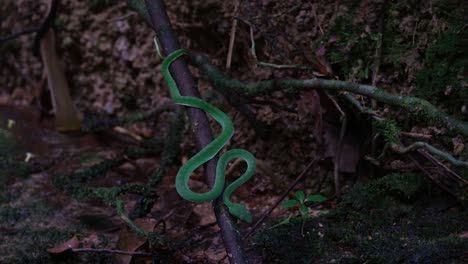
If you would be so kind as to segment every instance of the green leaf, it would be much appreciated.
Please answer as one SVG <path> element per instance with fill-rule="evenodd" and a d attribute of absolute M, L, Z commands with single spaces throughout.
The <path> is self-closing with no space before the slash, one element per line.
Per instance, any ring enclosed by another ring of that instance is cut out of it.
<path fill-rule="evenodd" d="M 317 194 L 318 195 L 312 195 L 306 198 L 305 201 L 306 202 L 318 202 L 327 200 L 327 198 L 321 195 Z"/>
<path fill-rule="evenodd" d="M 303 191 L 297 191 L 295 194 L 301 204 L 304 202 L 305 195 Z"/>
<path fill-rule="evenodd" d="M 299 210 L 302 216 L 306 216 L 308 213 L 308 207 L 307 207 L 304 205 L 302 205 Z"/>
<path fill-rule="evenodd" d="M 300 204 L 299 201 L 295 200 L 288 200 L 284 202 L 281 207 L 284 209 L 290 208 L 296 206 Z"/>

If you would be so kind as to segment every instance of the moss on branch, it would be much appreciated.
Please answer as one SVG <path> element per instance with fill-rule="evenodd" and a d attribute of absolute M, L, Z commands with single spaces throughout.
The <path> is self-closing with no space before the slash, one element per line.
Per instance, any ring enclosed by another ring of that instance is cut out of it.
<path fill-rule="evenodd" d="M 193 53 L 191 57 L 191 63 L 201 70 L 209 79 L 212 84 L 217 87 L 222 87 L 246 97 L 250 97 L 267 94 L 280 90 L 290 93 L 313 89 L 320 89 L 339 92 L 345 91 L 366 96 L 386 104 L 404 109 L 409 113 L 418 118 L 434 126 L 443 126 L 450 130 L 461 134 L 468 138 L 468 124 L 449 115 L 440 111 L 433 105 L 427 101 L 416 97 L 396 95 L 387 92 L 374 86 L 360 84 L 336 80 L 316 79 L 297 80 L 299 79 L 276 79 L 257 82 L 245 83 L 235 79 L 230 78 L 223 73 L 215 66 L 210 63 L 207 57 L 202 55 Z"/>

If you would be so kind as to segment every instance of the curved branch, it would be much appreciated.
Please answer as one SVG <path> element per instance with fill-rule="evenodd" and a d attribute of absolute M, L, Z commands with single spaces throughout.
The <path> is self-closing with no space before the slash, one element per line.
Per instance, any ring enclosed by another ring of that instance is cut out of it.
<path fill-rule="evenodd" d="M 468 162 L 460 160 L 457 159 L 450 154 L 446 152 L 440 150 L 427 143 L 423 142 L 416 142 L 406 147 L 402 145 L 394 144 L 391 145 L 392 150 L 393 150 L 401 154 L 404 154 L 420 148 L 424 148 L 425 149 L 429 152 L 433 154 L 441 157 L 447 160 L 456 166 L 463 166 L 468 167 Z"/>
<path fill-rule="evenodd" d="M 206 56 L 200 54 L 192 53 L 191 62 L 205 74 L 210 80 L 213 85 L 217 87 L 222 87 L 247 97 L 268 94 L 280 90 L 290 93 L 311 89 L 320 89 L 341 92 L 345 91 L 366 96 L 386 104 L 399 107 L 433 125 L 438 126 L 443 126 L 468 138 L 468 124 L 449 115 L 440 111 L 433 105 L 427 101 L 416 97 L 396 95 L 391 94 L 374 86 L 360 84 L 337 80 L 315 79 L 297 80 L 299 79 L 276 79 L 258 82 L 246 83 L 230 78 L 225 75 L 215 66 L 211 64 Z"/>

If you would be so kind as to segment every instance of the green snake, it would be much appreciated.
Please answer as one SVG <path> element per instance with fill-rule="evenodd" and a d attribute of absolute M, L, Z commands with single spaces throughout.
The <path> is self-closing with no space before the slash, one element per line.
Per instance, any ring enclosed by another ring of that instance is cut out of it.
<path fill-rule="evenodd" d="M 225 173 L 227 165 L 231 160 L 239 158 L 243 159 L 247 164 L 247 168 L 243 175 L 226 187 L 223 196 L 223 200 L 231 215 L 248 223 L 252 223 L 252 216 L 248 209 L 241 204 L 232 202 L 229 198 L 233 191 L 250 179 L 255 170 L 256 164 L 255 157 L 248 151 L 241 149 L 234 149 L 227 151 L 221 155 L 217 163 L 215 183 L 209 191 L 202 193 L 193 192 L 189 186 L 189 180 L 192 173 L 199 167 L 214 157 L 232 137 L 234 133 L 234 127 L 230 117 L 214 106 L 196 97 L 181 95 L 173 78 L 169 70 L 170 65 L 181 56 L 187 53 L 187 50 L 179 49 L 169 54 L 162 63 L 162 73 L 168 85 L 170 94 L 175 103 L 181 105 L 198 108 L 204 111 L 214 118 L 222 126 L 222 132 L 213 141 L 187 161 L 180 169 L 176 177 L 176 188 L 178 193 L 185 199 L 194 202 L 204 202 L 211 201 L 219 197 L 223 191 L 225 183 Z"/>

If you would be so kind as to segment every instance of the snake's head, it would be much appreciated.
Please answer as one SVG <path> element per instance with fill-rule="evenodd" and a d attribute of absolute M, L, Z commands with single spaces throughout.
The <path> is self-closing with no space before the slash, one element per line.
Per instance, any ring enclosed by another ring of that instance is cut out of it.
<path fill-rule="evenodd" d="M 243 221 L 248 223 L 252 223 L 252 215 L 247 208 L 240 204 L 234 204 L 229 207 L 228 206 L 229 212 L 230 214 L 239 219 Z"/>

